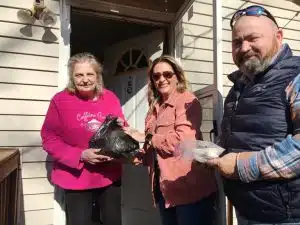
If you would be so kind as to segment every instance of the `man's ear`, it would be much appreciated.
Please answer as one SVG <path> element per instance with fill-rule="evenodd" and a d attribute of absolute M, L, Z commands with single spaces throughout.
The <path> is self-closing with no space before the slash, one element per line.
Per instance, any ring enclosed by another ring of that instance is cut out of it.
<path fill-rule="evenodd" d="M 276 38 L 279 44 L 282 44 L 283 38 L 283 30 L 280 28 L 279 28 L 276 33 Z"/>

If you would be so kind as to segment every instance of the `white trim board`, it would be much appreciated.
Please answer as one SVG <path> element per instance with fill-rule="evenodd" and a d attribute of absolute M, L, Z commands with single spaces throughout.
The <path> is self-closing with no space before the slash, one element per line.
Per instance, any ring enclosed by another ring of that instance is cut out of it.
<path fill-rule="evenodd" d="M 70 9 L 70 5 L 68 0 L 60 0 L 60 16 L 61 20 L 60 27 L 61 34 L 59 38 L 59 67 L 58 86 L 60 90 L 61 90 L 65 88 L 68 82 L 68 70 L 67 66 L 68 60 L 70 56 L 70 40 L 71 26 Z"/>
<path fill-rule="evenodd" d="M 60 24 L 59 47 L 59 65 L 58 86 L 59 90 L 63 90 L 67 86 L 68 80 L 68 69 L 67 65 L 70 55 L 70 36 L 71 30 L 70 19 L 71 21 L 70 14 L 70 9 L 71 9 L 70 5 L 69 0 L 60 0 L 60 20 L 61 18 Z M 66 225 L 66 218 L 64 209 L 64 205 L 63 198 L 64 200 L 64 195 L 63 191 L 59 188 L 55 186 L 55 196 L 53 199 L 53 225 Z"/>

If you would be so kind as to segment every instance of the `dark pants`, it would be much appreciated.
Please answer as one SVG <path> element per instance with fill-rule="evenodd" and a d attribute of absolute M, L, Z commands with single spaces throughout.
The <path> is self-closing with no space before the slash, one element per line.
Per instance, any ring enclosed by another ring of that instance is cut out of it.
<path fill-rule="evenodd" d="M 169 208 L 165 208 L 165 202 L 163 196 L 161 195 L 158 202 L 159 207 L 163 225 L 213 225 L 215 213 L 215 203 L 216 195 L 214 194 L 194 203 L 187 204 L 183 205 L 179 205 L 174 207 Z"/>
<path fill-rule="evenodd" d="M 98 225 L 102 224 L 107 225 L 122 225 L 121 218 L 121 182 L 116 182 L 108 187 L 100 188 L 96 189 L 75 191 L 73 190 L 65 190 L 66 215 L 67 219 L 67 225 Z"/>

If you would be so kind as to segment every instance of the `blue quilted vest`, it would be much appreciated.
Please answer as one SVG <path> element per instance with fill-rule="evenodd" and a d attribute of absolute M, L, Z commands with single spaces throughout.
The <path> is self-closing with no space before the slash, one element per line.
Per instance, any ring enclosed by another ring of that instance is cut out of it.
<path fill-rule="evenodd" d="M 228 76 L 235 82 L 224 102 L 224 115 L 222 125 L 222 144 L 228 152 L 259 151 L 269 146 L 281 141 L 289 134 L 293 134 L 293 129 L 290 114 L 290 108 L 286 98 L 285 88 L 300 72 L 300 57 L 292 56 L 292 52 L 288 46 L 284 45 L 275 61 L 265 72 L 259 75 L 258 74 L 253 84 L 246 84 L 237 79 L 232 78 L 241 76 L 239 70 Z M 300 219 L 300 177 L 292 180 L 276 181 L 270 181 L 268 180 L 249 183 L 244 183 L 240 181 L 225 179 L 224 181 L 225 193 L 242 216 L 250 220 L 265 222 L 277 222 L 286 221 L 292 218 Z"/>

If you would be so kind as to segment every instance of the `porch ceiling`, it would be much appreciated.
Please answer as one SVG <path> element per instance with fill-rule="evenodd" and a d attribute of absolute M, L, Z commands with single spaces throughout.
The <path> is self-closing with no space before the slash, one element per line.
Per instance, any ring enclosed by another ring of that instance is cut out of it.
<path fill-rule="evenodd" d="M 134 7 L 152 10 L 163 12 L 176 13 L 184 2 L 186 1 L 184 0 L 110 0 L 108 1 L 116 4 L 120 4 Z"/>

